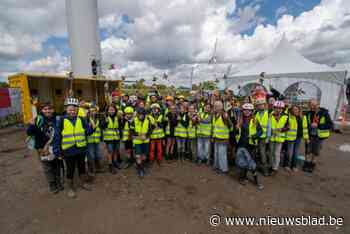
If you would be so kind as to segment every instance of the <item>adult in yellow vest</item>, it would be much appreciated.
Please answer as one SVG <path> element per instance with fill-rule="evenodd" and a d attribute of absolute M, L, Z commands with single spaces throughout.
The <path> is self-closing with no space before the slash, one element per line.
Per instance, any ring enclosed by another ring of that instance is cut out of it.
<path fill-rule="evenodd" d="M 179 105 L 179 112 L 177 116 L 177 121 L 174 134 L 176 138 L 176 141 L 178 158 L 182 161 L 184 160 L 186 152 L 186 141 L 188 136 L 187 133 L 187 128 L 189 124 L 189 117 L 187 113 L 187 110 L 184 104 L 185 103 L 180 102 Z"/>
<path fill-rule="evenodd" d="M 309 110 L 306 114 L 309 130 L 310 141 L 306 148 L 307 152 L 306 158 L 304 166 L 304 171 L 312 173 L 314 169 L 317 162 L 316 158 L 319 156 L 323 141 L 330 137 L 331 130 L 335 127 L 334 126 L 330 116 L 328 110 L 319 106 L 319 102 L 313 98 L 309 103 Z"/>
<path fill-rule="evenodd" d="M 144 108 L 140 108 L 137 110 L 137 114 L 133 121 L 131 127 L 130 125 L 133 138 L 133 146 L 134 148 L 136 161 L 137 171 L 138 176 L 142 178 L 145 174 L 144 164 L 149 151 L 150 136 L 152 131 L 152 123 L 150 119 L 147 115 L 146 111 Z"/>
<path fill-rule="evenodd" d="M 91 135 L 87 137 L 87 158 L 88 172 L 91 179 L 94 179 L 96 173 L 101 173 L 102 171 L 101 167 L 101 163 L 102 158 L 100 154 L 100 149 L 99 149 L 101 138 L 101 133 L 100 122 L 98 118 L 97 117 L 98 111 L 98 107 L 96 106 L 91 106 L 87 114 L 87 120 L 90 125 L 95 126 L 94 131 Z"/>
<path fill-rule="evenodd" d="M 227 148 L 229 143 L 230 131 L 232 124 L 227 113 L 224 111 L 224 107 L 222 101 L 215 101 L 214 106 L 214 114 L 212 120 L 213 131 L 212 132 L 212 138 L 214 142 L 214 161 L 213 166 L 215 170 L 219 173 L 228 173 Z"/>
<path fill-rule="evenodd" d="M 264 176 L 268 176 L 267 151 L 267 147 L 269 139 L 268 132 L 269 127 L 270 129 L 269 113 L 266 102 L 266 98 L 262 98 L 258 98 L 255 103 L 256 108 L 256 112 L 255 116 L 256 124 L 260 126 L 262 131 L 262 133 L 257 140 L 258 148 L 258 152 L 260 156 L 260 166 Z"/>
<path fill-rule="evenodd" d="M 105 142 L 107 149 L 108 154 L 107 157 L 109 165 L 109 170 L 112 174 L 116 174 L 117 172 L 117 168 L 120 168 L 119 164 L 120 162 L 120 151 L 119 153 L 120 148 L 121 128 L 120 129 L 121 123 L 121 119 L 119 115 L 118 116 L 118 111 L 115 105 L 111 105 L 107 107 L 107 115 L 103 122 L 101 126 L 103 130 L 103 141 Z"/>
<path fill-rule="evenodd" d="M 303 138 L 307 144 L 309 140 L 307 119 L 306 116 L 303 116 L 300 107 L 293 105 L 289 113 L 288 120 L 288 124 L 289 128 L 286 134 L 287 152 L 285 155 L 284 162 L 283 161 L 284 166 L 287 171 L 292 171 L 290 170 L 297 171 L 297 159 L 301 141 Z"/>
<path fill-rule="evenodd" d="M 199 123 L 197 129 L 197 139 L 198 143 L 197 148 L 197 157 L 198 155 L 197 162 L 198 164 L 205 163 L 209 164 L 209 159 L 211 150 L 210 145 L 211 147 L 211 142 L 210 142 L 212 134 L 212 122 L 211 105 L 207 102 L 204 106 L 204 112 L 200 112 L 199 115 Z"/>
<path fill-rule="evenodd" d="M 87 110 L 86 106 L 86 102 L 83 100 L 81 100 L 79 104 L 78 112 L 78 116 L 84 118 L 86 118 L 88 110 Z"/>
<path fill-rule="evenodd" d="M 66 115 L 62 117 L 58 125 L 58 129 L 55 133 L 55 140 L 54 146 L 56 154 L 64 158 L 67 166 L 68 194 L 69 197 L 73 198 L 77 195 L 75 194 L 74 179 L 74 175 L 76 164 L 78 168 L 78 173 L 80 178 L 82 182 L 81 184 L 82 188 L 86 190 L 91 190 L 87 182 L 87 178 L 85 170 L 85 160 L 87 149 L 87 141 L 86 137 L 92 134 L 93 130 L 96 126 L 93 124 L 89 124 L 82 118 L 77 116 L 78 108 L 79 104 L 77 99 L 72 98 L 68 98 L 65 102 L 66 110 Z"/>
<path fill-rule="evenodd" d="M 254 110 L 254 105 L 250 103 L 246 103 L 242 105 L 242 115 L 239 122 L 236 124 L 235 128 L 237 145 L 236 156 L 236 164 L 239 169 L 239 181 L 241 185 L 246 185 L 248 181 L 248 172 L 250 171 L 253 176 L 255 185 L 261 190 L 263 186 L 258 179 L 258 175 L 256 170 L 256 166 L 255 155 L 257 151 L 257 141 L 262 133 L 262 129 L 256 120 L 253 114 Z"/>
<path fill-rule="evenodd" d="M 161 108 L 159 104 L 158 103 L 154 103 L 149 107 L 151 108 L 151 112 L 150 117 L 153 127 L 152 132 L 150 138 L 151 138 L 150 143 L 150 160 L 151 164 L 154 160 L 156 152 L 157 154 L 157 163 L 160 164 L 162 160 L 163 156 L 163 149 L 162 149 L 165 144 L 164 140 L 165 136 L 164 128 L 165 126 L 164 122 L 165 123 L 163 115 L 161 113 Z"/>
<path fill-rule="evenodd" d="M 197 158 L 197 129 L 199 121 L 199 117 L 197 113 L 194 105 L 189 105 L 188 110 L 189 120 L 189 124 L 187 129 L 188 137 L 187 143 L 188 145 L 188 151 L 190 151 L 190 157 L 192 160 L 196 160 Z"/>
<path fill-rule="evenodd" d="M 283 142 L 286 140 L 286 133 L 288 130 L 288 116 L 282 113 L 285 107 L 285 106 L 283 101 L 276 101 L 274 104 L 274 109 L 270 116 L 271 133 L 270 144 L 270 151 L 269 162 L 271 165 L 271 169 L 269 174 L 273 175 L 277 173 L 279 167 L 281 156 L 281 151 Z"/>
<path fill-rule="evenodd" d="M 128 168 L 132 166 L 133 162 L 133 147 L 131 131 L 130 127 L 134 117 L 134 108 L 130 106 L 129 106 L 124 109 L 124 116 L 123 114 L 121 129 L 123 129 L 122 132 L 122 140 L 124 144 L 124 149 L 126 150 L 127 154 L 127 162 L 125 167 L 123 168 Z"/>

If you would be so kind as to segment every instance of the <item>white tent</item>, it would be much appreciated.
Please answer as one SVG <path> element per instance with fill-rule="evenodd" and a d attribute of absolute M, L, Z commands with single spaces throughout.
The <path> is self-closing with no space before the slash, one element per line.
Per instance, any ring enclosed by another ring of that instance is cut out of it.
<path fill-rule="evenodd" d="M 272 53 L 272 54 L 267 57 L 253 66 L 237 73 L 233 77 L 229 77 L 227 83 L 229 88 L 233 89 L 237 93 L 241 87 L 251 83 L 258 83 L 263 78 L 263 84 L 267 89 L 270 85 L 281 93 L 285 93 L 286 90 L 290 90 L 294 87 L 297 87 L 304 92 L 314 93 L 316 92 L 310 89 L 316 89 L 320 95 L 320 100 L 321 106 L 327 108 L 330 112 L 331 117 L 334 119 L 339 116 L 342 105 L 345 104 L 345 86 L 344 86 L 347 74 L 347 71 L 338 70 L 327 66 L 314 63 L 308 60 L 304 57 L 289 43 L 287 39 L 283 35 L 283 37 L 279 44 Z"/>

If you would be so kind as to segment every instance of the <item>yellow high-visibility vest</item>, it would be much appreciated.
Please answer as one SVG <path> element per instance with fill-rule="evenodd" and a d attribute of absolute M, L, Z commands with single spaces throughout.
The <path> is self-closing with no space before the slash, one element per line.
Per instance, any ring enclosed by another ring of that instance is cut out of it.
<path fill-rule="evenodd" d="M 286 133 L 282 131 L 287 121 L 288 117 L 285 115 L 280 116 L 279 120 L 277 121 L 272 112 L 270 117 L 271 121 L 271 137 L 270 141 L 273 142 L 282 143 L 285 141 L 286 137 Z"/>
<path fill-rule="evenodd" d="M 151 139 L 161 139 L 165 137 L 165 134 L 163 128 L 159 127 L 158 128 L 158 123 L 162 123 L 163 121 L 163 115 L 159 115 L 156 119 L 154 116 L 150 116 L 150 118 L 152 122 L 152 124 L 156 126 L 155 130 L 154 128 L 151 134 Z"/>
<path fill-rule="evenodd" d="M 197 135 L 200 137 L 210 137 L 212 134 L 212 124 L 211 119 L 209 114 L 205 113 L 201 113 L 199 114 L 200 118 L 200 122 L 197 129 Z"/>
<path fill-rule="evenodd" d="M 291 141 L 292 141 L 296 140 L 297 136 L 298 124 L 296 117 L 293 115 L 289 115 L 289 121 L 288 119 L 289 125 L 289 129 L 287 132 L 286 136 L 286 140 Z M 303 132 L 303 137 L 304 139 L 308 139 L 308 133 L 307 120 L 305 115 L 303 118 L 302 124 Z"/>
<path fill-rule="evenodd" d="M 109 116 L 106 118 L 108 119 L 108 123 L 107 127 L 103 132 L 103 137 L 104 141 L 110 141 L 119 140 L 120 138 L 119 129 L 119 125 L 118 118 L 116 115 L 113 122 L 112 118 Z"/>
<path fill-rule="evenodd" d="M 129 140 L 130 130 L 129 122 L 127 121 L 126 121 L 123 129 L 122 136 L 122 140 L 125 141 Z"/>
<path fill-rule="evenodd" d="M 249 140 L 249 144 L 252 145 L 257 145 L 257 142 L 253 139 L 256 134 L 257 134 L 257 130 L 255 121 L 252 118 L 249 123 L 248 134 Z M 239 142 L 241 135 L 241 129 L 242 128 L 238 129 L 238 132 L 235 137 L 237 143 L 238 142 Z"/>
<path fill-rule="evenodd" d="M 177 126 L 175 128 L 175 134 L 174 132 L 175 137 L 187 138 L 187 129 L 182 125 L 180 121 L 178 121 Z M 184 115 L 183 118 L 185 117 Z"/>
<path fill-rule="evenodd" d="M 93 119 L 90 119 L 90 121 L 96 125 L 96 127 L 93 133 L 89 136 L 87 136 L 87 139 L 88 143 L 99 143 L 101 139 L 101 131 L 99 125 L 99 120 L 96 121 L 96 124 Z"/>
<path fill-rule="evenodd" d="M 317 130 L 318 136 L 319 138 L 324 139 L 329 138 L 330 136 L 330 130 L 328 129 L 323 130 L 319 129 L 320 125 Z M 319 125 L 325 124 L 326 122 L 326 118 L 323 116 L 320 118 Z"/>
<path fill-rule="evenodd" d="M 192 119 L 190 119 L 188 129 L 187 127 L 188 138 L 192 139 L 196 138 L 197 134 L 197 127 L 194 125 L 193 124 Z"/>
<path fill-rule="evenodd" d="M 78 147 L 79 148 L 86 147 L 87 143 L 86 140 L 85 129 L 83 128 L 83 124 L 81 118 L 77 116 L 74 126 L 70 120 L 65 118 L 63 121 L 63 128 L 61 133 L 62 137 L 61 144 L 62 149 L 65 150 L 74 146 Z"/>
<path fill-rule="evenodd" d="M 269 119 L 269 115 L 268 110 L 265 110 L 262 116 L 262 118 L 259 112 L 256 113 L 255 118 L 258 124 L 261 126 L 262 130 L 262 135 L 258 138 L 266 138 L 267 127 Z"/>
<path fill-rule="evenodd" d="M 223 120 L 222 116 L 219 116 L 219 118 L 215 117 L 213 117 L 213 135 L 212 133 L 213 138 L 218 139 L 224 140 L 228 140 L 229 138 L 229 134 L 230 130 L 228 126 L 225 125 Z"/>
<path fill-rule="evenodd" d="M 138 135 L 133 137 L 133 144 L 135 145 L 140 144 L 149 143 L 150 139 L 145 135 L 148 133 L 150 126 L 150 121 L 148 117 L 145 117 L 144 121 L 139 120 L 139 119 L 137 116 L 134 120 L 134 130 L 136 134 Z M 141 139 L 141 135 L 145 136 L 145 139 Z"/>

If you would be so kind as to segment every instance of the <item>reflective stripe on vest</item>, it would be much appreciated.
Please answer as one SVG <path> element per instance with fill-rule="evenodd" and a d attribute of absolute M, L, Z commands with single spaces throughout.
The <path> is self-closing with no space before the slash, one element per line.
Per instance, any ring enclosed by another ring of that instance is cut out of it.
<path fill-rule="evenodd" d="M 272 112 L 271 117 L 271 142 L 275 142 L 282 143 L 284 142 L 286 137 L 286 133 L 282 131 L 288 119 L 286 115 L 284 115 L 280 116 L 279 120 L 277 121 Z"/>
<path fill-rule="evenodd" d="M 122 140 L 125 141 L 129 140 L 130 130 L 129 126 L 129 122 L 127 120 L 126 123 L 125 123 L 122 135 Z"/>
<path fill-rule="evenodd" d="M 219 118 L 214 117 L 213 120 L 213 137 L 217 139 L 228 140 L 229 138 L 229 129 L 224 123 L 224 122 L 221 115 Z"/>
<path fill-rule="evenodd" d="M 151 139 L 161 139 L 165 137 L 164 131 L 163 128 L 159 127 L 158 128 L 158 123 L 164 122 L 163 121 L 163 116 L 161 115 L 160 114 L 156 120 L 153 116 L 150 116 L 151 120 L 152 120 L 152 124 L 156 126 L 155 130 L 154 128 L 151 134 Z"/>
<path fill-rule="evenodd" d="M 150 124 L 149 118 L 146 117 L 142 123 L 137 117 L 134 120 L 135 129 L 134 129 L 138 136 L 134 136 L 133 139 L 133 144 L 140 144 L 147 143 L 151 140 L 150 139 L 146 137 L 146 133 L 147 134 L 149 130 Z M 145 136 L 145 139 L 141 139 L 142 134 L 143 135 Z"/>
<path fill-rule="evenodd" d="M 187 129 L 188 137 L 189 138 L 191 139 L 196 138 L 197 132 L 196 126 L 193 125 L 192 120 L 190 120 L 189 123 L 189 125 Z"/>
<path fill-rule="evenodd" d="M 200 113 L 200 122 L 198 126 L 197 133 L 198 136 L 203 137 L 210 137 L 212 132 L 212 124 L 210 120 L 210 115 L 205 113 Z"/>
<path fill-rule="evenodd" d="M 268 110 L 265 110 L 261 118 L 260 112 L 256 113 L 255 117 L 258 124 L 261 126 L 262 130 L 262 135 L 258 138 L 266 138 L 267 127 L 269 119 L 269 117 Z"/>
<path fill-rule="evenodd" d="M 96 125 L 95 123 L 96 127 L 93 133 L 89 136 L 87 136 L 87 142 L 90 143 L 99 143 L 101 138 L 101 131 L 99 125 L 99 120 L 97 120 Z M 95 122 L 91 119 L 89 120 L 93 123 Z"/>
<path fill-rule="evenodd" d="M 330 134 L 330 130 L 326 129 L 325 130 L 317 129 L 317 133 L 319 138 L 326 139 L 324 138 L 329 138 Z M 324 116 L 322 116 L 320 120 L 319 125 L 325 124 L 326 122 L 326 120 Z"/>
<path fill-rule="evenodd" d="M 308 128 L 308 124 L 306 116 L 303 116 L 303 124 L 302 122 L 303 126 L 303 137 L 306 141 L 307 140 L 309 139 Z"/>
<path fill-rule="evenodd" d="M 85 130 L 83 126 L 81 118 L 77 117 L 74 127 L 70 120 L 66 119 L 63 120 L 63 129 L 61 133 L 62 137 L 61 146 L 62 144 L 62 149 L 65 150 L 74 146 L 75 144 L 78 148 L 85 147 L 86 145 L 86 141 Z"/>
<path fill-rule="evenodd" d="M 107 127 L 103 132 L 103 137 L 104 141 L 109 141 L 118 140 L 120 139 L 119 128 L 118 118 L 117 115 L 114 119 L 114 123 L 110 116 L 108 116 L 108 123 Z"/>
<path fill-rule="evenodd" d="M 178 123 L 176 127 L 175 128 L 175 134 L 174 132 L 175 137 L 187 138 L 187 129 L 182 125 L 180 121 L 178 121 Z M 184 116 L 183 117 L 184 119 Z"/>

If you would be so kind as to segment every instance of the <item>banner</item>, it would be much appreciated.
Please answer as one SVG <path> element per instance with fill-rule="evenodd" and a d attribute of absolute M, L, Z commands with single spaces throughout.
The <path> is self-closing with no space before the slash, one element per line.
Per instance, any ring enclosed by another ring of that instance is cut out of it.
<path fill-rule="evenodd" d="M 22 111 L 21 98 L 21 94 L 20 89 L 8 88 L 0 88 L 0 128 L 1 128 L 18 123 L 22 122 L 22 118 L 23 114 Z"/>

